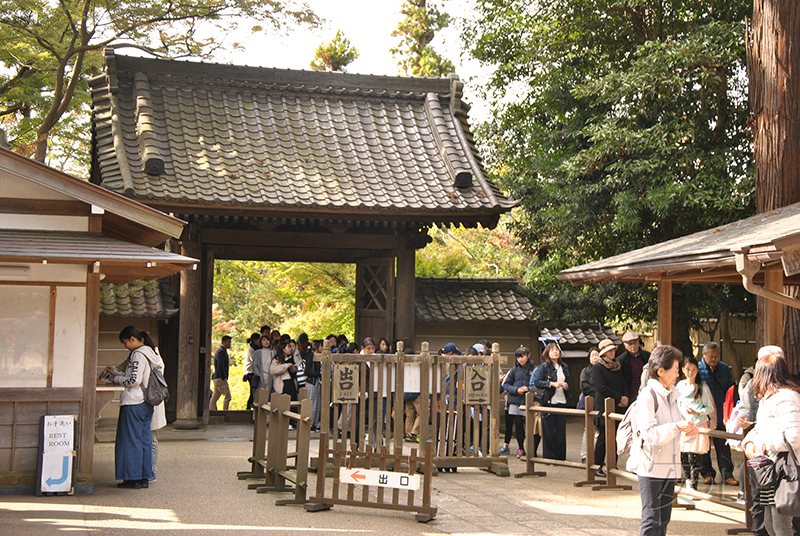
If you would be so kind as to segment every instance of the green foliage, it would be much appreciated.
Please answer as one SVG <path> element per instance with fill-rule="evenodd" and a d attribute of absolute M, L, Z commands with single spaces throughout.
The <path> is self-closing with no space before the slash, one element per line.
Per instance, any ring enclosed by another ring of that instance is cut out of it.
<path fill-rule="evenodd" d="M 415 76 L 441 76 L 455 71 L 452 62 L 442 57 L 430 46 L 430 42 L 434 39 L 436 32 L 448 26 L 452 20 L 450 16 L 428 0 L 404 0 L 400 12 L 405 18 L 398 24 L 398 28 L 391 33 L 392 37 L 400 37 L 400 43 L 390 50 L 393 57 L 399 57 L 398 65 L 404 74 Z"/>
<path fill-rule="evenodd" d="M 160 57 L 208 57 L 223 46 L 226 36 L 243 23 L 251 24 L 254 32 L 262 31 L 262 23 L 277 31 L 295 24 L 316 25 L 318 17 L 304 4 L 298 6 L 293 0 L 219 0 L 212 2 L 197 0 L 176 3 L 170 0 L 104 2 L 99 0 L 49 2 L 41 0 L 0 0 L 0 58 L 5 70 L 0 76 L 0 127 L 6 130 L 12 147 L 41 161 L 45 160 L 51 135 L 66 139 L 56 143 L 56 152 L 62 156 L 71 156 L 87 149 L 90 130 L 75 124 L 59 124 L 67 116 L 72 122 L 86 119 L 89 101 L 87 78 L 100 73 L 102 49 L 106 47 L 134 47 Z M 74 150 L 72 136 L 81 135 L 80 151 Z"/>
<path fill-rule="evenodd" d="M 526 249 L 536 255 L 524 279 L 539 294 L 540 304 L 557 320 L 585 320 L 654 321 L 655 314 L 654 290 L 630 284 L 597 285 L 575 288 L 555 278 L 561 270 L 704 229 L 753 214 L 754 183 L 747 127 L 749 114 L 745 73 L 744 18 L 753 8 L 746 0 L 637 0 L 567 0 L 560 2 L 477 0 L 477 17 L 467 24 L 463 37 L 471 55 L 494 69 L 485 91 L 493 106 L 492 118 L 476 130 L 487 164 L 503 188 L 520 200 L 527 217 L 515 219 L 511 226 Z M 675 313 L 688 321 L 698 317 L 697 304 L 718 299 L 699 287 L 700 295 L 675 294 Z"/>
<path fill-rule="evenodd" d="M 513 277 L 521 280 L 525 272 L 524 266 L 529 262 L 529 258 L 516 244 L 516 239 L 507 228 L 505 217 L 496 229 L 435 227 L 428 231 L 433 241 L 423 249 L 416 252 L 416 277 Z"/>
<path fill-rule="evenodd" d="M 316 49 L 314 58 L 309 66 L 314 70 L 320 71 L 327 70 L 344 72 L 347 65 L 354 61 L 359 57 L 359 53 L 357 49 L 351 45 L 350 41 L 346 38 L 341 30 L 338 30 L 333 40 L 329 44 L 321 43 Z"/>
<path fill-rule="evenodd" d="M 215 338 L 228 334 L 241 341 L 265 324 L 295 337 L 304 331 L 312 338 L 321 338 L 330 333 L 344 333 L 351 339 L 354 333 L 355 297 L 355 266 L 343 264 L 305 263 L 286 263 L 243 261 L 219 261 L 215 262 L 213 330 Z"/>

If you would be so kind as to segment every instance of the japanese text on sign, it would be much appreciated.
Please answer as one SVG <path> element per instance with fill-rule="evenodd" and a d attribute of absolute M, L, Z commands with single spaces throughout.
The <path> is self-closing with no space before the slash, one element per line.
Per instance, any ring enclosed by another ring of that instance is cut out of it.
<path fill-rule="evenodd" d="M 466 404 L 485 404 L 489 402 L 490 394 L 490 389 L 491 365 L 484 365 L 467 368 Z"/>
<path fill-rule="evenodd" d="M 359 378 L 359 369 L 358 364 L 334 364 L 333 371 L 333 403 L 354 403 L 358 401 Z"/>
<path fill-rule="evenodd" d="M 403 473 L 376 470 L 356 469 L 348 469 L 341 466 L 339 474 L 339 479 L 341 483 L 394 488 L 416 491 L 420 489 L 421 483 L 420 474 L 411 475 Z"/>

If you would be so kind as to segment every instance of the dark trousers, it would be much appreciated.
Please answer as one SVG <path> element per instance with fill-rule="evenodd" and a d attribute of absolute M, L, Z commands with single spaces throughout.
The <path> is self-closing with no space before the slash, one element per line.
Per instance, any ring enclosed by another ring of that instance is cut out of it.
<path fill-rule="evenodd" d="M 542 427 L 543 457 L 556 460 L 566 460 L 566 428 L 567 416 L 554 414 L 542 413 Z M 567 404 L 553 404 L 549 407 L 558 408 L 565 408 Z"/>
<path fill-rule="evenodd" d="M 642 517 L 638 536 L 666 536 L 667 528 L 671 515 L 675 479 L 664 479 L 639 476 L 638 481 L 642 507 Z"/>
<path fill-rule="evenodd" d="M 594 456 L 594 462 L 602 467 L 604 465 L 606 457 L 606 440 L 605 419 L 603 415 L 595 419 L 595 423 L 598 433 L 598 437 L 595 443 Z M 614 433 L 616 433 L 616 428 L 618 425 L 618 421 L 612 421 L 614 424 Z"/>
<path fill-rule="evenodd" d="M 752 530 L 753 536 L 768 536 L 769 533 L 765 525 L 765 516 L 764 507 L 759 500 L 759 493 L 756 481 L 750 477 L 750 487 L 752 495 L 751 513 L 752 523 Z M 745 476 L 749 479 L 749 471 L 745 471 Z M 798 534 L 797 529 L 794 534 Z"/>
<path fill-rule="evenodd" d="M 512 437 L 513 428 L 516 428 L 516 436 L 518 445 L 518 449 L 524 449 L 526 433 L 525 428 L 525 417 L 520 415 L 511 415 L 506 412 L 506 419 L 505 442 L 507 444 L 509 443 Z"/>
<path fill-rule="evenodd" d="M 734 466 L 732 460 L 730 447 L 724 438 L 711 437 L 716 452 L 717 462 L 721 475 L 721 479 L 725 480 L 733 477 Z M 700 471 L 704 478 L 709 477 L 715 478 L 716 472 L 712 465 L 710 450 L 708 453 L 699 456 Z M 717 430 L 725 431 L 725 428 L 717 426 Z"/>

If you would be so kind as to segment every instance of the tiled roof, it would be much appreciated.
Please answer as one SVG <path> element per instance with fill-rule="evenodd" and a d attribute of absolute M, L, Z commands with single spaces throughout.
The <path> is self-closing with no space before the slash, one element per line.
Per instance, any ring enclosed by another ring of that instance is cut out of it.
<path fill-rule="evenodd" d="M 529 297 L 524 294 L 518 281 L 511 278 L 462 278 L 416 278 L 415 317 L 418 322 L 490 321 L 528 321 L 535 308 Z"/>
<path fill-rule="evenodd" d="M 397 211 L 501 214 L 516 205 L 486 179 L 466 122 L 468 106 L 460 101 L 462 84 L 455 75 L 445 78 L 390 77 L 273 69 L 125 57 L 106 52 L 106 73 L 91 80 L 95 133 L 95 162 L 102 186 L 147 202 L 246 207 L 253 210 L 322 208 Z"/>
<path fill-rule="evenodd" d="M 725 275 L 732 276 L 731 283 L 742 282 L 736 268 L 735 251 L 747 251 L 749 260 L 756 260 L 764 264 L 778 262 L 783 256 L 783 250 L 791 248 L 800 241 L 800 203 L 795 203 L 744 219 L 593 262 L 563 270 L 558 278 L 570 280 L 574 284 L 583 284 L 588 282 L 613 280 L 628 281 L 659 281 L 659 274 L 668 275 L 672 281 L 690 281 L 717 282 L 712 277 L 718 272 L 723 283 Z"/>
<path fill-rule="evenodd" d="M 178 311 L 175 305 L 174 295 L 168 291 L 168 282 L 161 281 L 158 290 L 150 292 L 143 288 L 131 289 L 121 285 L 101 284 L 100 301 L 100 315 L 106 317 L 144 317 L 167 318 L 175 315 Z"/>
<path fill-rule="evenodd" d="M 597 325 L 596 327 L 586 326 L 571 326 L 564 328 L 542 327 L 539 331 L 540 338 L 559 338 L 559 345 L 597 345 L 602 339 L 611 339 L 617 346 L 622 343 L 610 327 Z"/>

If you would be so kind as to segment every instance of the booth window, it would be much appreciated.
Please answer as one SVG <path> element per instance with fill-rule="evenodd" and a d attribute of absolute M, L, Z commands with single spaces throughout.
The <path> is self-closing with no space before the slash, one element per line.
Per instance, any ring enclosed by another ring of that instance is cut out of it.
<path fill-rule="evenodd" d="M 3 291 L 0 295 L 0 387 L 45 387 L 47 383 L 50 331 L 50 306 L 51 294 L 49 286 L 3 286 Z"/>

